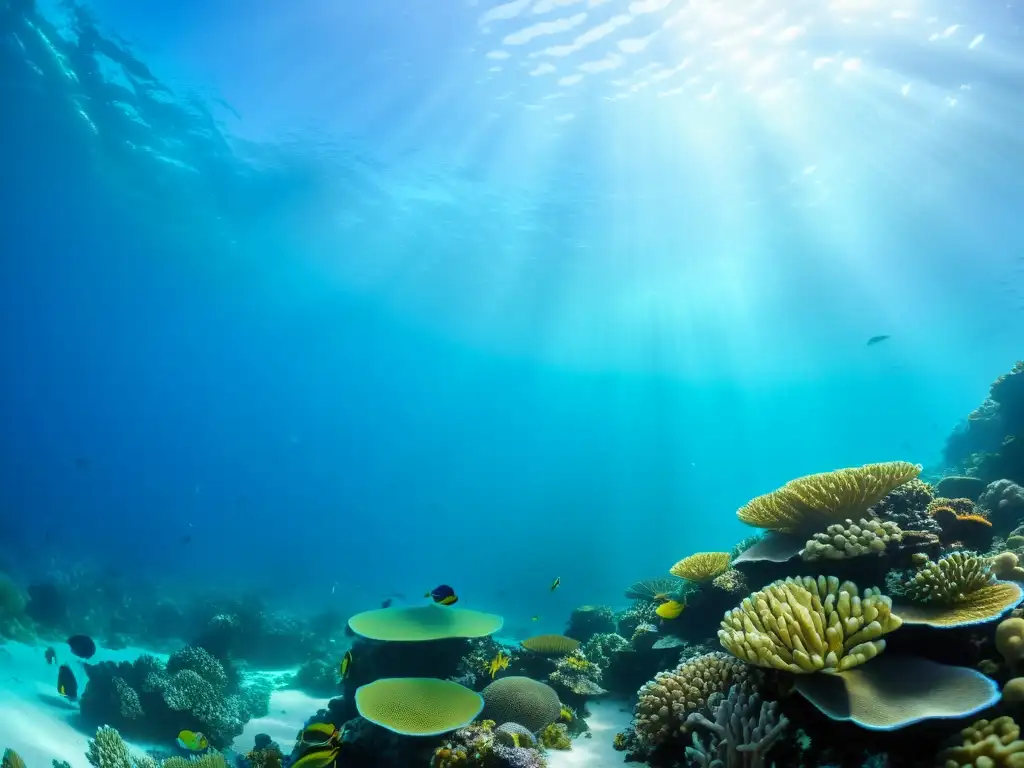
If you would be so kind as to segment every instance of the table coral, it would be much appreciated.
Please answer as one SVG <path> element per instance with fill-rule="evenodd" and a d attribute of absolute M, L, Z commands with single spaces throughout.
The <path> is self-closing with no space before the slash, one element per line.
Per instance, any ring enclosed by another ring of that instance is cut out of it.
<path fill-rule="evenodd" d="M 699 552 L 682 559 L 673 565 L 670 569 L 670 574 L 693 582 L 701 583 L 708 582 L 725 572 L 728 567 L 731 557 L 729 552 Z"/>
<path fill-rule="evenodd" d="M 865 589 L 862 595 L 855 584 L 824 576 L 793 578 L 777 581 L 744 599 L 740 606 L 726 614 L 718 634 L 721 645 L 736 657 L 760 666 L 798 673 L 845 670 L 863 663 L 879 654 L 885 647 L 884 635 L 898 628 L 903 622 L 891 612 L 891 600 L 873 589 Z"/>

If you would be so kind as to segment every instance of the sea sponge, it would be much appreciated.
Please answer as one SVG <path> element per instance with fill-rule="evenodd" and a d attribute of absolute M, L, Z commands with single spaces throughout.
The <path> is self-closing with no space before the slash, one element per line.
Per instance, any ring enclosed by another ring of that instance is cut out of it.
<path fill-rule="evenodd" d="M 738 510 L 738 518 L 749 525 L 783 532 L 812 531 L 849 517 L 860 516 L 894 489 L 919 476 L 921 465 L 898 461 L 873 464 L 805 476 L 790 481 L 781 488 L 752 500 Z"/>
<path fill-rule="evenodd" d="M 537 653 L 551 655 L 561 655 L 571 653 L 579 649 L 581 642 L 575 639 L 561 635 L 550 634 L 548 635 L 540 635 L 525 639 L 521 643 L 523 648 Z"/>
<path fill-rule="evenodd" d="M 481 695 L 455 682 L 432 678 L 383 678 L 359 687 L 355 694 L 355 705 L 360 716 L 399 735 L 414 736 L 427 736 L 443 734 L 466 726 L 479 715 L 485 702 Z"/>
<path fill-rule="evenodd" d="M 906 601 L 901 601 L 895 609 L 907 625 L 924 625 L 939 628 L 949 628 L 987 622 L 999 617 L 1019 604 L 1024 597 L 1024 591 L 1014 582 L 996 580 L 985 561 L 968 553 L 956 552 L 942 558 L 937 562 L 927 560 L 901 589 Z"/>
<path fill-rule="evenodd" d="M 685 586 L 685 581 L 673 576 L 667 576 L 641 580 L 633 583 L 625 590 L 625 597 L 632 600 L 651 602 L 657 602 L 676 594 Z"/>
<path fill-rule="evenodd" d="M 939 763 L 946 768 L 969 768 L 975 766 L 979 768 L 1024 768 L 1024 741 L 1020 740 L 1020 728 L 1010 716 L 1001 716 L 992 721 L 981 719 L 961 731 L 963 742 L 962 746 L 949 748 L 939 753 Z"/>
<path fill-rule="evenodd" d="M 1000 697 L 1000 690 L 994 681 L 977 670 L 943 664 L 919 657 L 883 654 L 867 664 L 834 674 L 797 675 L 793 680 L 795 689 L 824 714 L 835 720 L 850 721 L 868 730 L 896 730 L 927 719 L 940 718 L 959 718 L 972 715 L 996 703 Z"/>
<path fill-rule="evenodd" d="M 432 603 L 424 606 L 406 607 L 394 607 L 366 611 L 350 618 L 348 625 L 355 634 L 373 640 L 404 642 L 424 641 L 451 638 L 474 638 L 488 636 L 500 630 L 504 620 L 499 616 L 476 611 L 438 605 Z"/>
<path fill-rule="evenodd" d="M 638 739 L 650 748 L 682 735 L 688 714 L 703 710 L 712 694 L 726 692 L 732 684 L 746 680 L 750 669 L 742 662 L 722 652 L 712 652 L 682 663 L 673 670 L 660 673 L 639 689 L 633 727 Z"/>
<path fill-rule="evenodd" d="M 731 557 L 729 552 L 700 552 L 688 556 L 679 561 L 670 568 L 670 574 L 693 582 L 704 583 L 712 580 L 727 570 Z"/>
<path fill-rule="evenodd" d="M 551 686 L 527 677 L 517 676 L 510 676 L 495 680 L 481 691 L 484 702 L 484 716 L 500 725 L 509 722 L 519 723 L 535 733 L 547 725 L 558 721 L 561 711 L 561 704 L 557 693 Z"/>
<path fill-rule="evenodd" d="M 890 521 L 883 522 L 876 519 L 862 518 L 855 522 L 850 519 L 828 526 L 824 533 L 814 534 L 806 543 L 801 555 L 804 560 L 810 561 L 822 559 L 834 560 L 861 556 L 869 554 L 882 555 L 890 543 L 899 543 L 902 539 L 902 532 L 898 525 Z"/>
<path fill-rule="evenodd" d="M 744 599 L 740 606 L 725 614 L 718 634 L 721 645 L 736 657 L 760 666 L 802 673 L 845 670 L 863 663 L 881 653 L 886 646 L 882 636 L 898 628 L 902 623 L 899 617 L 891 613 L 891 600 L 873 589 L 865 589 L 861 595 L 856 585 L 830 577 L 786 578 L 775 582 Z"/>

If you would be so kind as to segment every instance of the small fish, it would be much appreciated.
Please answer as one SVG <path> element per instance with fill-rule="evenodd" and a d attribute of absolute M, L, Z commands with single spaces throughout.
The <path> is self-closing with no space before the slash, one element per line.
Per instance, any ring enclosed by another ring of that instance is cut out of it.
<path fill-rule="evenodd" d="M 560 586 L 561 580 L 560 582 L 560 577 L 556 577 L 551 585 L 550 590 L 552 592 L 553 592 Z"/>
<path fill-rule="evenodd" d="M 351 664 L 353 660 L 353 655 L 350 650 L 345 652 L 339 666 L 339 671 L 340 675 L 343 680 L 348 678 L 350 671 Z"/>
<path fill-rule="evenodd" d="M 869 338 L 867 342 L 867 346 L 872 346 L 882 342 L 892 337 L 889 335 L 877 335 Z"/>
<path fill-rule="evenodd" d="M 96 644 L 91 638 L 85 635 L 75 635 L 68 638 L 67 642 L 73 654 L 79 657 L 89 659 L 96 653 Z"/>
<path fill-rule="evenodd" d="M 209 746 L 208 740 L 202 732 L 187 730 L 181 730 L 176 739 L 178 745 L 183 749 L 194 752 L 206 750 Z"/>
<path fill-rule="evenodd" d="M 678 601 L 670 599 L 658 606 L 655 612 L 659 617 L 668 620 L 672 620 L 678 618 L 684 610 L 685 605 Z"/>
<path fill-rule="evenodd" d="M 78 683 L 70 667 L 66 664 L 60 666 L 58 674 L 57 687 L 58 693 L 71 701 L 77 700 L 78 690 Z"/>
<path fill-rule="evenodd" d="M 442 584 L 429 592 L 425 593 L 424 597 L 430 597 L 436 603 L 447 606 L 452 605 L 459 600 L 452 587 Z"/>
<path fill-rule="evenodd" d="M 540 618 L 539 614 L 531 617 L 531 621 L 538 621 Z"/>
<path fill-rule="evenodd" d="M 381 608 L 388 608 L 392 605 L 393 601 L 393 598 L 388 598 L 384 599 L 381 604 Z"/>
<path fill-rule="evenodd" d="M 45 658 L 48 665 L 52 665 L 56 659 L 56 651 L 52 647 L 48 647 L 45 652 Z"/>
<path fill-rule="evenodd" d="M 500 651 L 499 650 L 489 664 L 488 670 L 492 679 L 494 679 L 497 672 L 507 668 L 511 659 L 511 656 Z"/>

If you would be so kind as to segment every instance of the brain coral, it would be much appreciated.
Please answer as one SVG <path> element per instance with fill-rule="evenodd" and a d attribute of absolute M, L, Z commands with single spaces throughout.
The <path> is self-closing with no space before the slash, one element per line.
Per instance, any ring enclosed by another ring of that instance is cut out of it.
<path fill-rule="evenodd" d="M 726 571 L 730 561 L 730 552 L 699 552 L 691 555 L 679 561 L 670 568 L 670 574 L 690 581 L 702 583 L 710 581 Z"/>
<path fill-rule="evenodd" d="M 725 693 L 733 683 L 741 682 L 747 678 L 749 668 L 742 662 L 722 652 L 712 652 L 680 664 L 675 670 L 659 673 L 639 690 L 633 727 L 638 739 L 650 748 L 682 735 L 688 714 L 704 710 L 712 693 Z"/>
<path fill-rule="evenodd" d="M 501 629 L 504 620 L 499 616 L 465 609 L 442 606 L 431 603 L 424 606 L 378 609 L 357 614 L 349 620 L 349 626 L 355 634 L 374 640 L 415 642 L 451 638 L 472 638 L 488 636 Z"/>
<path fill-rule="evenodd" d="M 510 722 L 517 723 L 536 733 L 546 726 L 557 721 L 561 712 L 561 704 L 557 693 L 551 686 L 527 677 L 517 676 L 509 676 L 490 683 L 482 692 L 484 703 L 484 716 L 500 725 Z"/>
<path fill-rule="evenodd" d="M 571 653 L 579 649 L 581 643 L 576 639 L 561 635 L 548 634 L 536 636 L 522 640 L 521 645 L 526 649 L 538 653 L 544 654 L 559 655 Z"/>
<path fill-rule="evenodd" d="M 753 499 L 737 511 L 738 518 L 749 525 L 785 532 L 794 532 L 819 529 L 848 517 L 860 516 L 894 489 L 918 476 L 921 470 L 921 465 L 898 461 L 873 464 L 805 476 L 790 481 L 780 489 Z"/>
<path fill-rule="evenodd" d="M 870 554 L 883 555 L 888 545 L 902 540 L 902 532 L 898 525 L 889 521 L 884 522 L 874 519 L 862 518 L 855 522 L 850 519 L 828 526 L 824 532 L 815 534 L 807 542 L 801 553 L 803 559 L 809 561 L 824 559 L 834 560 L 855 557 Z"/>
<path fill-rule="evenodd" d="M 431 678 L 383 678 L 356 689 L 355 700 L 357 710 L 362 717 L 397 734 L 413 736 L 439 735 L 466 726 L 476 718 L 483 706 L 483 698 L 475 692 L 455 682 Z"/>
<path fill-rule="evenodd" d="M 741 605 L 726 614 L 718 634 L 722 646 L 735 656 L 756 665 L 799 673 L 845 670 L 863 663 L 884 650 L 885 642 L 881 637 L 901 626 L 901 619 L 891 613 L 891 600 L 872 589 L 865 589 L 862 596 L 854 584 L 820 576 L 787 579 L 775 582 L 744 599 Z"/>
<path fill-rule="evenodd" d="M 902 587 L 904 597 L 910 602 L 901 602 L 897 609 L 902 619 L 909 624 L 947 628 L 985 622 L 997 618 L 1020 603 L 1024 593 L 1018 585 L 1012 582 L 997 581 L 990 571 L 988 564 L 980 558 L 961 552 L 956 552 L 942 558 L 937 562 L 926 560 L 909 582 Z"/>
<path fill-rule="evenodd" d="M 950 748 L 939 754 L 939 763 L 947 768 L 969 768 L 975 766 L 986 768 L 1015 768 L 1024 767 L 1024 741 L 1020 740 L 1020 728 L 1010 716 L 1003 716 L 991 721 L 983 719 L 976 722 L 961 731 L 963 745 Z"/>

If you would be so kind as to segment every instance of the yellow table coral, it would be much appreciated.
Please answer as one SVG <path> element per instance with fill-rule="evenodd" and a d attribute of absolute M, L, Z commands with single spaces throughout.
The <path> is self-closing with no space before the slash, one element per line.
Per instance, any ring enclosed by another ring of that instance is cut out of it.
<path fill-rule="evenodd" d="M 785 532 L 813 531 L 822 529 L 832 523 L 861 516 L 872 506 L 893 490 L 919 475 L 922 466 L 900 461 L 871 464 L 805 476 L 792 480 L 781 488 L 752 500 L 738 510 L 737 514 L 740 520 L 752 526 Z"/>
<path fill-rule="evenodd" d="M 679 561 L 671 567 L 670 574 L 690 581 L 702 583 L 710 581 L 727 571 L 731 555 L 727 552 L 699 552 L 691 555 Z"/>
<path fill-rule="evenodd" d="M 799 673 L 845 670 L 868 661 L 886 648 L 882 636 L 898 628 L 903 622 L 891 612 L 891 601 L 876 590 L 865 589 L 862 596 L 855 584 L 848 582 L 840 584 L 837 578 L 820 576 L 784 579 L 775 582 L 744 599 L 740 605 L 725 615 L 718 634 L 721 645 L 734 656 L 756 665 Z"/>

